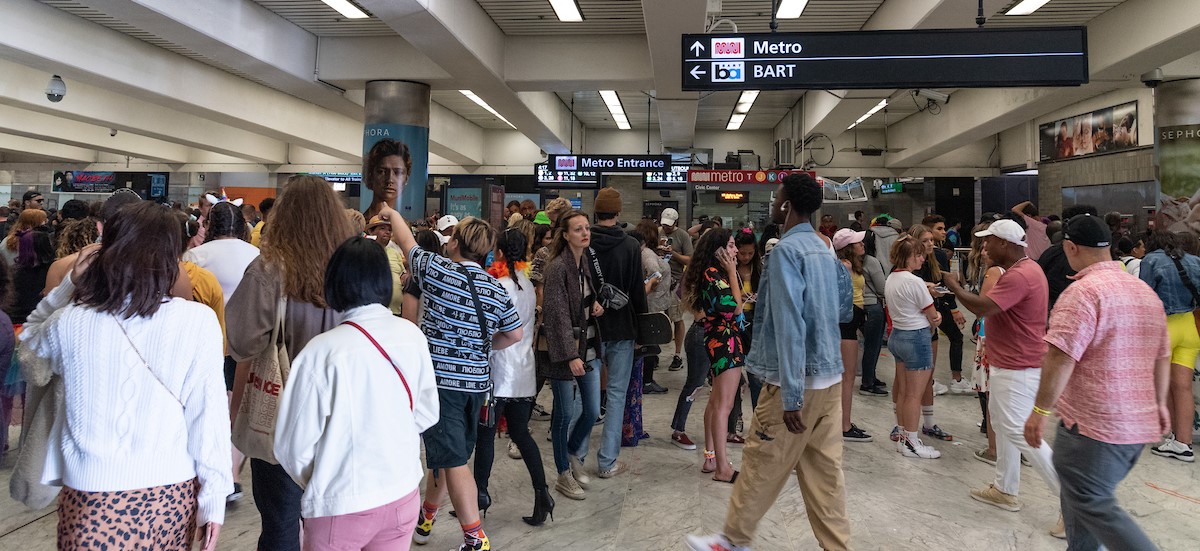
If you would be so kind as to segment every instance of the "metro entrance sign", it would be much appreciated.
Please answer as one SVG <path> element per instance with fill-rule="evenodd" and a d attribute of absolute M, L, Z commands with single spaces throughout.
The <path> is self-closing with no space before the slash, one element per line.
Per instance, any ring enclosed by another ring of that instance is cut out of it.
<path fill-rule="evenodd" d="M 682 35 L 682 89 L 689 91 L 726 90 L 935 88 L 1041 86 L 1077 86 L 1088 82 L 1087 40 L 1085 27 L 1056 27 L 1048 28 L 869 31 L 825 33 L 691 34 Z"/>
<path fill-rule="evenodd" d="M 671 166 L 671 155 L 550 155 L 548 161 L 550 169 L 554 171 L 620 172 L 662 172 L 669 171 Z"/>

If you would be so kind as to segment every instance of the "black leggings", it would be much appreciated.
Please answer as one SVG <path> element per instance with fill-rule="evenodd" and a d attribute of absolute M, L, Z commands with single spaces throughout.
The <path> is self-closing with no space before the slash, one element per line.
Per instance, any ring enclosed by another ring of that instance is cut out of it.
<path fill-rule="evenodd" d="M 962 371 L 962 366 L 964 346 L 963 334 L 957 323 L 953 320 L 952 308 L 944 306 L 938 310 L 942 317 L 942 322 L 938 329 L 945 334 L 950 342 L 949 357 L 952 372 L 959 373 Z M 937 333 L 934 332 L 935 338 Z"/>
<path fill-rule="evenodd" d="M 529 432 L 529 423 L 534 403 L 532 398 L 513 399 L 497 398 L 496 416 L 506 418 L 509 435 L 520 451 L 531 479 L 534 490 L 545 488 L 547 484 L 541 454 L 535 440 Z M 474 466 L 474 475 L 479 491 L 487 491 L 494 459 L 494 444 L 496 427 L 478 427 Z"/>

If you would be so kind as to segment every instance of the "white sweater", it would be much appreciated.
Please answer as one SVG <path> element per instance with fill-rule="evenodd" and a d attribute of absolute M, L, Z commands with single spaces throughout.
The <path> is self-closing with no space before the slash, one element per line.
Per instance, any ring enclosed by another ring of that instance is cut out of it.
<path fill-rule="evenodd" d="M 63 485 L 85 492 L 135 490 L 199 479 L 198 523 L 224 523 L 225 498 L 232 490 L 229 417 L 221 370 L 224 341 L 214 311 L 203 305 L 177 298 L 164 303 L 152 317 L 120 320 L 153 372 L 148 372 L 112 315 L 71 303 L 28 327 L 22 335 L 23 345 L 49 362 L 52 370 L 64 377 L 65 411 L 59 411 L 51 430 L 48 456 L 41 483 Z M 62 303 L 72 289 L 69 279 L 43 301 L 43 313 Z"/>
<path fill-rule="evenodd" d="M 417 489 L 424 473 L 420 460 L 420 434 L 439 420 L 439 399 L 427 341 L 416 325 L 392 315 L 385 306 L 374 304 L 345 311 L 342 318 L 359 324 L 380 344 L 405 376 L 414 404 L 411 410 L 408 395 L 394 368 L 360 331 L 348 325 L 339 325 L 313 338 L 293 360 L 289 377 L 281 395 L 274 448 L 278 462 L 304 490 L 301 506 L 304 519 L 357 513 L 396 501 Z"/>

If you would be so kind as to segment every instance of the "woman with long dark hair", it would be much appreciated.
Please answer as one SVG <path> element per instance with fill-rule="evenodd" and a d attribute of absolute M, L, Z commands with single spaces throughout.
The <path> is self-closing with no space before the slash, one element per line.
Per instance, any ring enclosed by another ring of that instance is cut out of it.
<path fill-rule="evenodd" d="M 110 546 L 116 537 L 124 547 L 189 550 L 195 529 L 203 527 L 204 550 L 214 549 L 224 518 L 225 498 L 232 488 L 229 460 L 229 423 L 219 374 L 212 368 L 221 358 L 221 335 L 216 316 L 205 306 L 169 296 L 178 275 L 183 240 L 180 225 L 171 210 L 149 202 L 127 206 L 105 227 L 105 240 L 84 273 L 73 276 L 75 285 L 71 303 L 43 323 L 29 325 L 21 338 L 32 354 L 49 362 L 51 370 L 62 377 L 66 412 L 50 435 L 50 454 L 42 480 L 65 487 L 59 497 L 58 545 L 61 550 Z"/>
<path fill-rule="evenodd" d="M 1139 271 L 1139 278 L 1152 287 L 1163 301 L 1168 327 L 1172 355 L 1170 373 L 1168 408 L 1171 414 L 1173 432 L 1167 435 L 1162 444 L 1150 449 L 1153 454 L 1186 462 L 1194 462 L 1192 441 L 1195 406 L 1193 398 L 1193 377 L 1200 348 L 1200 337 L 1192 313 L 1200 304 L 1192 289 L 1200 289 L 1200 258 L 1184 251 L 1177 234 L 1160 229 L 1150 233 L 1146 242 L 1148 252 L 1144 258 Z"/>
<path fill-rule="evenodd" d="M 711 453 L 713 481 L 733 483 L 738 474 L 726 457 L 727 421 L 745 362 L 746 351 L 742 336 L 744 322 L 742 289 L 737 272 L 737 248 L 730 229 L 712 228 L 701 237 L 695 247 L 691 262 L 683 278 L 683 304 L 692 310 L 703 313 L 702 323 L 712 382 L 712 391 L 705 412 L 705 465 L 703 469 L 707 472 Z"/>
<path fill-rule="evenodd" d="M 534 512 L 522 519 L 529 525 L 540 526 L 553 511 L 554 501 L 548 490 L 541 455 L 536 442 L 528 430 L 537 389 L 537 377 L 534 359 L 533 343 L 536 296 L 533 285 L 526 274 L 527 239 L 519 228 L 511 227 L 498 235 L 494 262 L 487 270 L 507 291 L 520 315 L 523 336 L 520 342 L 505 349 L 493 351 L 490 357 L 490 363 L 496 401 L 495 413 L 506 418 L 509 437 L 516 446 L 530 475 L 534 496 Z M 488 490 L 494 455 L 495 427 L 480 426 L 478 433 L 474 470 L 479 497 L 490 505 L 491 499 Z"/>
<path fill-rule="evenodd" d="M 271 221 L 262 237 L 261 255 L 249 264 L 241 282 L 228 302 L 226 311 L 229 353 L 237 362 L 230 411 L 237 412 L 250 375 L 250 361 L 278 343 L 271 342 L 272 332 L 280 321 L 277 317 L 280 301 L 286 301 L 281 340 L 286 344 L 290 361 L 315 336 L 332 328 L 340 322 L 338 314 L 325 301 L 325 268 L 334 252 L 353 232 L 337 194 L 323 178 L 305 175 L 289 179 L 271 212 Z M 294 551 L 300 548 L 301 489 L 281 466 L 268 461 L 266 457 L 251 457 L 252 484 L 255 503 L 261 517 L 262 529 L 258 542 L 259 549 Z"/>
<path fill-rule="evenodd" d="M 604 310 L 596 299 L 597 280 L 590 263 L 582 259 L 590 243 L 590 224 L 586 215 L 578 211 L 569 211 L 558 220 L 560 228 L 552 244 L 543 276 L 543 296 L 554 298 L 544 302 L 541 332 L 545 335 L 548 346 L 548 362 L 539 368 L 544 376 L 551 380 L 554 402 L 551 424 L 554 461 L 558 475 L 556 490 L 570 499 L 585 500 L 590 477 L 585 474 L 582 459 L 586 454 L 587 441 L 600 411 L 600 341 L 595 318 L 603 314 Z M 575 419 L 574 394 L 576 387 L 582 400 L 582 412 Z"/>
<path fill-rule="evenodd" d="M 865 301 L 866 273 L 864 269 L 865 246 L 863 242 L 866 232 L 844 228 L 837 231 L 832 240 L 838 257 L 847 268 L 851 276 L 852 290 L 853 315 L 850 322 L 839 324 L 841 335 L 840 347 L 843 366 L 842 397 L 842 423 L 843 440 L 849 442 L 870 442 L 874 439 L 851 421 L 855 378 L 859 356 L 858 334 L 865 329 L 866 318 Z"/>
<path fill-rule="evenodd" d="M 749 228 L 742 228 L 734 233 L 734 239 L 737 250 L 737 268 L 743 298 L 743 311 L 745 315 L 745 324 L 742 336 L 745 350 L 748 352 L 751 347 L 755 299 L 763 267 L 762 258 L 758 248 L 753 230 Z M 737 432 L 738 421 L 742 421 L 741 381 L 734 395 L 733 409 L 729 417 L 727 443 L 744 444 L 746 439 Z M 750 391 L 752 410 L 757 404 L 758 396 L 762 386 L 761 379 L 747 372 L 746 377 Z"/>

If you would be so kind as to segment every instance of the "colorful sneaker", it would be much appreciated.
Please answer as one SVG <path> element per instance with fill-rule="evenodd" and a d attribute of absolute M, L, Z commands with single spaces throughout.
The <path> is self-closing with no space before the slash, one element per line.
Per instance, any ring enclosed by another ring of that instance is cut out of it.
<path fill-rule="evenodd" d="M 1161 445 L 1150 448 L 1151 453 L 1158 456 L 1176 459 L 1185 462 L 1193 463 L 1195 459 L 1192 446 L 1182 443 L 1174 439 L 1172 434 Z"/>
<path fill-rule="evenodd" d="M 873 437 L 852 423 L 851 428 L 847 431 L 843 431 L 843 439 L 847 442 L 862 442 L 864 443 L 873 441 Z"/>
<path fill-rule="evenodd" d="M 972 455 L 978 460 L 994 466 L 996 465 L 997 459 L 995 453 L 989 453 L 986 449 L 977 451 Z"/>
<path fill-rule="evenodd" d="M 556 485 L 556 490 L 565 497 L 576 500 L 582 500 L 586 499 L 586 494 L 574 478 L 569 470 L 559 475 Z"/>
<path fill-rule="evenodd" d="M 671 440 L 674 445 L 684 450 L 693 450 L 697 449 L 696 444 L 683 432 L 676 431 L 672 435 Z"/>
<path fill-rule="evenodd" d="M 891 441 L 896 442 L 900 440 L 902 432 L 900 426 L 894 426 L 891 432 L 889 437 Z"/>
<path fill-rule="evenodd" d="M 722 534 L 712 534 L 714 535 L 702 536 L 687 535 L 685 538 L 685 544 L 688 550 L 693 551 L 749 551 L 750 547 L 735 546 L 729 542 L 727 538 Z"/>
<path fill-rule="evenodd" d="M 978 501 L 989 504 L 1004 510 L 1012 512 L 1018 512 L 1021 507 L 1016 496 L 1002 492 L 995 487 L 992 483 L 986 488 L 969 490 L 972 498 Z"/>
<path fill-rule="evenodd" d="M 934 395 L 938 396 L 946 394 L 949 390 L 949 387 L 935 380 L 934 379 L 932 383 L 933 387 Z"/>
<path fill-rule="evenodd" d="M 582 489 L 587 490 L 590 482 L 590 478 L 586 473 L 584 466 L 581 460 L 573 455 L 569 455 L 570 470 L 574 479 Z"/>
<path fill-rule="evenodd" d="M 898 451 L 905 457 L 929 459 L 938 459 L 941 455 L 939 451 L 929 446 L 923 444 L 919 439 L 915 440 L 910 439 L 906 434 L 902 434 L 897 444 Z"/>
<path fill-rule="evenodd" d="M 976 394 L 974 387 L 971 382 L 966 379 L 960 379 L 962 380 L 952 381 L 949 387 L 949 391 L 951 394 L 962 395 L 967 395 Z"/>
<path fill-rule="evenodd" d="M 683 366 L 682 362 L 682 358 L 677 354 L 673 355 L 671 364 L 669 366 L 669 371 L 677 371 L 681 370 Z"/>
<path fill-rule="evenodd" d="M 953 436 L 943 431 L 936 423 L 933 427 L 922 427 L 922 434 L 944 441 L 953 441 Z"/>
<path fill-rule="evenodd" d="M 458 548 L 449 550 L 452 551 L 491 551 L 492 547 L 491 547 L 489 538 L 485 535 L 482 539 L 477 540 L 471 543 L 463 542 Z"/>
<path fill-rule="evenodd" d="M 427 544 L 431 537 L 431 532 L 437 517 L 426 519 L 422 513 L 418 519 L 418 523 L 413 533 L 413 543 L 419 545 L 423 545 Z"/>

